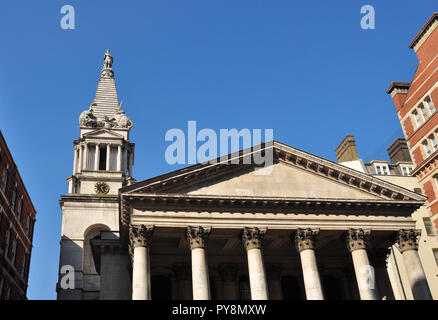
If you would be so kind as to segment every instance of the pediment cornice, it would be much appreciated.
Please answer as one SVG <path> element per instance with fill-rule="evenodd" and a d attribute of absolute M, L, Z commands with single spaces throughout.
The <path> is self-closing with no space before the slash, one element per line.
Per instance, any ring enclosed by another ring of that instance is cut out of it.
<path fill-rule="evenodd" d="M 426 197 L 409 190 L 369 175 L 341 165 L 275 141 L 264 144 L 260 147 L 251 148 L 217 159 L 217 163 L 211 164 L 199 164 L 143 181 L 121 189 L 122 194 L 140 193 L 145 194 L 154 194 L 177 193 L 182 189 L 192 185 L 198 184 L 239 170 L 247 170 L 254 167 L 254 163 L 248 164 L 244 164 L 244 158 L 260 152 L 268 152 L 270 147 L 274 157 L 274 162 L 282 162 L 287 164 L 313 173 L 374 195 L 384 200 L 397 201 L 417 201 L 424 202 Z M 233 164 L 232 161 L 236 161 L 236 157 L 239 161 L 239 164 Z"/>

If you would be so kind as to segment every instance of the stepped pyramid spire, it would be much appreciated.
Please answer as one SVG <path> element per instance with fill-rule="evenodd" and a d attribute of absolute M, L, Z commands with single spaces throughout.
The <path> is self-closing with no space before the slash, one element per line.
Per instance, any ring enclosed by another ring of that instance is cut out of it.
<path fill-rule="evenodd" d="M 115 83 L 114 74 L 112 68 L 113 58 L 108 48 L 104 56 L 104 63 L 99 81 L 92 105 L 93 107 L 93 113 L 98 120 L 104 120 L 105 116 L 112 117 L 119 108 L 119 104 L 117 92 Z"/>
<path fill-rule="evenodd" d="M 119 103 L 114 76 L 114 71 L 112 70 L 113 58 L 109 49 L 105 53 L 104 58 L 104 62 L 97 88 L 93 101 L 88 110 L 83 111 L 79 118 L 81 128 L 90 127 L 96 128 L 100 127 L 111 128 L 121 128 L 130 129 L 132 126 L 132 120 L 126 116 Z"/>

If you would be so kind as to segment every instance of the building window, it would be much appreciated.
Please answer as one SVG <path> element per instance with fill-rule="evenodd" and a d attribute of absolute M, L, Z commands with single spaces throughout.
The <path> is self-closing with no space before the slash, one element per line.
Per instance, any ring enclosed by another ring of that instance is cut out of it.
<path fill-rule="evenodd" d="M 8 229 L 5 237 L 5 244 L 4 253 L 7 258 L 8 256 L 9 245 L 10 239 L 10 235 L 11 231 L 12 230 Z"/>
<path fill-rule="evenodd" d="M 430 113 L 431 115 L 436 111 L 434 105 L 432 101 L 428 96 L 426 99 L 426 102 Z"/>
<path fill-rule="evenodd" d="M 426 110 L 423 104 L 420 104 L 419 108 L 421 113 L 424 120 L 425 122 L 428 118 L 428 115 Z"/>
<path fill-rule="evenodd" d="M 15 264 L 16 253 L 17 247 L 17 240 L 15 237 L 14 243 L 13 241 L 12 252 L 11 263 L 14 264 Z"/>
<path fill-rule="evenodd" d="M 425 151 L 427 157 L 431 155 L 432 152 L 428 141 L 426 139 L 423 143 L 423 144 Z"/>
<path fill-rule="evenodd" d="M 4 193 L 6 190 L 7 183 L 8 177 L 8 171 L 6 167 L 5 167 L 3 172 L 1 184 L 1 188 Z"/>
<path fill-rule="evenodd" d="M 426 217 L 422 219 L 428 236 L 434 236 L 438 233 L 436 233 L 436 229 L 432 222 L 430 218 Z"/>
<path fill-rule="evenodd" d="M 438 263 L 438 249 L 433 249 L 434 254 L 437 265 Z"/>
<path fill-rule="evenodd" d="M 432 134 L 429 138 L 431 142 L 433 152 L 437 150 L 437 142 L 435 137 L 436 136 Z"/>
<path fill-rule="evenodd" d="M 24 279 L 25 278 L 25 274 L 26 266 L 28 259 L 28 254 L 26 253 L 25 252 L 24 257 L 22 261 L 21 275 Z"/>
<path fill-rule="evenodd" d="M 421 122 L 418 112 L 415 110 L 413 113 L 414 118 L 417 126 L 417 129 L 421 124 Z"/>
<path fill-rule="evenodd" d="M 21 221 L 22 211 L 22 207 L 23 201 L 21 196 L 18 202 L 17 211 L 17 218 L 20 222 Z"/>
<path fill-rule="evenodd" d="M 100 148 L 99 166 L 99 170 L 106 170 L 106 165 L 107 151 L 105 146 L 104 148 Z"/>
<path fill-rule="evenodd" d="M 13 211 L 15 207 L 15 206 L 17 191 L 16 187 L 14 187 L 12 194 L 10 206 Z"/>
<path fill-rule="evenodd" d="M 409 166 L 401 166 L 402 174 L 402 175 L 407 176 L 409 176 L 413 169 L 413 167 Z"/>
<path fill-rule="evenodd" d="M 380 175 L 389 175 L 389 169 L 387 165 L 385 164 L 375 164 L 375 169 L 377 174 Z"/>
<path fill-rule="evenodd" d="M 29 216 L 27 220 L 26 229 L 26 234 L 29 238 L 30 229 L 31 217 Z"/>

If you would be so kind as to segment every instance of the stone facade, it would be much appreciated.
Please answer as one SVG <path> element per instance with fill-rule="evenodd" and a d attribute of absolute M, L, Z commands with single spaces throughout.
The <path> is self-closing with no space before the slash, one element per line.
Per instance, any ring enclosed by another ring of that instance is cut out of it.
<path fill-rule="evenodd" d="M 60 265 L 73 265 L 76 272 L 76 289 L 62 289 L 62 273 L 58 286 L 58 299 L 194 299 L 198 300 L 219 299 L 378 299 L 393 296 L 388 274 L 382 263 L 400 231 L 416 233 L 416 224 L 410 215 L 427 200 L 424 196 L 373 176 L 321 158 L 275 141 L 267 142 L 256 148 L 218 159 L 214 164 L 199 164 L 139 182 L 132 179 L 133 145 L 129 140 L 130 126 L 109 125 L 117 105 L 112 84 L 106 80 L 114 79 L 113 60 L 107 52 L 96 96 L 106 96 L 106 100 L 95 99 L 95 103 L 80 121 L 81 138 L 74 142 L 75 154 L 73 175 L 69 178 L 69 193 L 61 198 L 63 218 Z M 429 299 L 430 294 L 417 250 L 407 250 L 403 257 L 407 272 L 422 283 L 421 289 L 414 292 L 415 299 Z M 269 167 L 260 169 L 253 160 L 262 154 L 273 154 L 273 160 Z M 108 100 L 108 106 L 98 104 Z M 111 145 L 102 149 L 100 144 Z"/>

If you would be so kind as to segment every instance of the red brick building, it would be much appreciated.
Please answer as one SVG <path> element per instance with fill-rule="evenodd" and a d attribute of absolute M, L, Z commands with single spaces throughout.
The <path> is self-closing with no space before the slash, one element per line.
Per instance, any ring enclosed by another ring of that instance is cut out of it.
<path fill-rule="evenodd" d="M 411 174 L 418 177 L 423 192 L 428 198 L 428 204 L 431 214 L 431 218 L 438 230 L 438 114 L 437 110 L 438 106 L 438 13 L 434 13 L 412 41 L 409 47 L 415 51 L 419 62 L 414 76 L 411 82 L 392 82 L 387 92 L 392 96 L 400 122 L 415 164 L 415 168 Z"/>
<path fill-rule="evenodd" d="M 0 299 L 5 300 L 15 300 L 26 299 L 26 295 L 28 282 L 28 276 L 32 246 L 33 232 L 36 213 L 35 209 L 28 194 L 2 134 L 0 130 Z"/>

